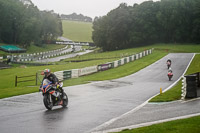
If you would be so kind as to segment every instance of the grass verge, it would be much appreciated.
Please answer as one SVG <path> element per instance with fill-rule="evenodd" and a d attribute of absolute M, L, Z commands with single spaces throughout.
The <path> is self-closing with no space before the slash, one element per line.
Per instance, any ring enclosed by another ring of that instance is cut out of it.
<path fill-rule="evenodd" d="M 42 52 L 54 50 L 62 48 L 63 48 L 67 45 L 63 45 L 51 44 L 46 44 L 44 45 L 42 46 L 44 47 L 39 47 L 35 45 L 30 45 L 30 47 L 28 47 L 27 52 L 28 53 L 33 53 L 38 52 L 36 53 L 41 52 Z"/>
<path fill-rule="evenodd" d="M 159 124 L 157 124 L 145 127 L 138 128 L 130 130 L 124 130 L 119 133 L 199 133 L 200 125 L 200 116 L 195 116 L 197 117 L 194 117 L 186 119 L 172 121 Z"/>
<path fill-rule="evenodd" d="M 174 87 L 164 93 L 160 94 L 157 96 L 151 99 L 149 102 L 167 102 L 171 101 L 178 100 L 181 98 L 181 90 L 182 84 L 181 79 Z"/>

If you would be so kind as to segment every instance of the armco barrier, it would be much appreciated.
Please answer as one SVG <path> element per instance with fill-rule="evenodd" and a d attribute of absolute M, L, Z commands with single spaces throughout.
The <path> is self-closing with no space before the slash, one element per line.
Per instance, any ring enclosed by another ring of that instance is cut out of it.
<path fill-rule="evenodd" d="M 79 69 L 79 76 L 89 75 L 90 74 L 94 73 L 98 71 L 97 68 L 97 66 L 90 66 L 92 67 L 87 67 Z"/>
<path fill-rule="evenodd" d="M 63 81 L 63 80 L 71 78 L 71 74 L 72 74 L 71 70 L 67 70 L 63 71 L 58 71 L 53 73 L 57 76 L 57 77 L 59 81 Z"/>
<path fill-rule="evenodd" d="M 147 49 L 146 51 L 146 55 L 149 55 L 149 51 Z"/>
<path fill-rule="evenodd" d="M 126 57 L 127 63 L 131 62 L 130 61 L 130 57 Z"/>
<path fill-rule="evenodd" d="M 146 51 L 143 51 L 143 56 L 146 56 Z"/>
<path fill-rule="evenodd" d="M 141 52 L 139 58 L 142 58 L 143 56 L 143 52 Z"/>
<path fill-rule="evenodd" d="M 81 76 L 87 75 L 98 72 L 98 71 L 102 71 L 107 70 L 113 68 L 115 68 L 129 62 L 134 61 L 138 59 L 143 57 L 145 54 L 145 56 L 150 54 L 152 53 L 152 49 L 148 50 L 147 50 L 131 56 L 123 58 L 122 59 L 111 62 L 110 62 L 96 66 L 87 67 L 79 69 L 66 70 L 62 71 L 54 72 L 57 77 L 58 75 L 59 80 L 62 80 L 70 78 L 77 78 Z"/>
<path fill-rule="evenodd" d="M 63 71 L 63 77 L 64 79 L 68 79 L 71 78 L 72 71 L 70 70 L 65 70 L 67 71 Z"/>
<path fill-rule="evenodd" d="M 132 58 L 132 56 L 129 56 L 129 60 L 130 62 L 133 61 Z"/>
<path fill-rule="evenodd" d="M 139 59 L 139 54 L 136 54 L 136 60 Z"/>
<path fill-rule="evenodd" d="M 58 79 L 59 81 L 63 81 L 64 80 L 63 71 L 56 71 L 58 72 L 54 72 L 54 73 Z"/>
<path fill-rule="evenodd" d="M 79 69 L 72 69 L 71 77 L 74 78 L 78 78 L 79 76 Z"/>
<path fill-rule="evenodd" d="M 125 65 L 127 62 L 127 58 L 125 57 L 123 60 Z"/>
<path fill-rule="evenodd" d="M 122 65 L 121 64 L 121 60 L 118 60 L 118 66 Z"/>
<path fill-rule="evenodd" d="M 68 46 L 64 47 L 66 48 L 60 48 L 62 49 L 55 50 L 44 52 L 30 54 L 14 55 L 8 55 L 4 57 L 5 59 L 12 58 L 12 61 L 15 62 L 20 62 L 29 61 L 33 61 L 33 60 L 38 58 L 39 60 L 44 59 L 48 57 L 51 57 L 61 55 L 61 53 L 57 54 L 53 53 L 55 52 L 59 52 L 58 51 L 62 52 L 62 50 L 64 50 L 68 48 Z M 63 53 L 63 54 L 67 54 L 68 53 L 72 51 L 67 52 Z M 48 54 L 49 52 L 49 55 L 44 55 L 47 54 Z"/>
<path fill-rule="evenodd" d="M 114 68 L 114 62 L 108 62 L 111 64 L 111 68 Z"/>
<path fill-rule="evenodd" d="M 104 71 L 112 68 L 112 64 L 114 63 L 105 63 L 107 64 L 102 64 L 98 65 L 98 71 Z"/>
<path fill-rule="evenodd" d="M 118 61 L 114 61 L 114 68 L 118 67 Z"/>
<path fill-rule="evenodd" d="M 186 79 L 183 75 L 182 84 L 182 89 L 181 93 L 182 91 L 181 95 L 181 99 L 184 100 L 186 96 Z"/>
<path fill-rule="evenodd" d="M 121 65 L 124 65 L 124 58 L 122 58 L 121 61 Z"/>

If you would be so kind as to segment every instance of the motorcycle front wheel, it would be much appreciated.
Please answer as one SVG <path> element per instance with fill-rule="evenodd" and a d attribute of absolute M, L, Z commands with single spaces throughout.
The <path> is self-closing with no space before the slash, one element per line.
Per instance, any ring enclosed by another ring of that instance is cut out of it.
<path fill-rule="evenodd" d="M 64 99 L 63 97 L 63 102 L 62 106 L 65 107 L 67 107 L 68 103 L 68 97 L 66 93 L 64 92 L 63 91 L 63 95 Z"/>
<path fill-rule="evenodd" d="M 50 101 L 51 96 L 50 98 L 50 94 L 45 94 L 43 98 L 43 101 L 45 106 L 48 110 L 52 110 L 53 104 L 53 103 L 52 101 L 51 103 L 52 99 Z"/>

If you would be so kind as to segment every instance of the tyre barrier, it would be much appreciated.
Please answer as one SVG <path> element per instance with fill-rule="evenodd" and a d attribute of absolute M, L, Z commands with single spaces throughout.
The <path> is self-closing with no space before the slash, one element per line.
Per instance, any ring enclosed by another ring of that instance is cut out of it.
<path fill-rule="evenodd" d="M 184 76 L 182 82 L 182 91 L 181 98 L 182 100 L 188 98 L 195 98 L 200 97 L 200 72 L 196 72 L 198 73 L 194 73 L 189 75 Z"/>
<path fill-rule="evenodd" d="M 186 79 L 183 75 L 182 82 L 182 86 L 181 90 L 182 94 L 181 95 L 181 99 L 184 100 L 186 96 Z"/>

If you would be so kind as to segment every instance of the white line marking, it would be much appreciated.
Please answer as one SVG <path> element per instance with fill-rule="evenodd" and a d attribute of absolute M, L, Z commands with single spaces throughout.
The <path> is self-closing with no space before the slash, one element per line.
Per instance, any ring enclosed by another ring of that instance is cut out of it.
<path fill-rule="evenodd" d="M 161 120 L 151 122 L 143 123 L 135 125 L 134 125 L 123 127 L 113 129 L 101 131 L 93 132 L 91 133 L 102 133 L 115 132 L 119 132 L 125 129 L 132 129 L 141 127 L 148 126 L 155 124 L 157 124 L 170 121 L 184 119 L 196 116 L 200 116 L 200 113 L 195 113 L 197 114 L 193 114 L 182 116 L 172 118 Z"/>

